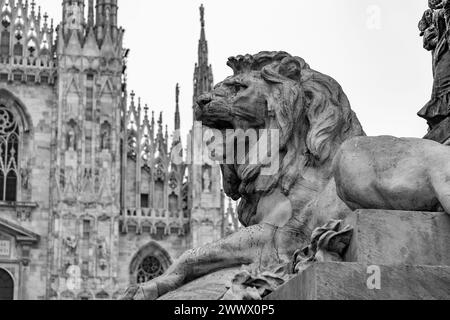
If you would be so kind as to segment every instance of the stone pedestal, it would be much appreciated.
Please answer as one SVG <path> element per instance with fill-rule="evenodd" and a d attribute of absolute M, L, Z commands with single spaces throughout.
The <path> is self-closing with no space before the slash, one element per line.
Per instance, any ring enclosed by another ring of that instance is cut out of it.
<path fill-rule="evenodd" d="M 345 224 L 354 227 L 354 236 L 343 263 L 321 263 L 313 264 L 295 278 L 267 298 L 269 300 L 408 300 L 450 299 L 450 215 L 443 213 L 409 212 L 372 210 L 361 210 L 354 213 L 346 219 Z M 378 278 L 380 287 L 374 288 L 369 281 Z M 378 270 L 379 274 L 374 274 L 374 270 Z"/>
<path fill-rule="evenodd" d="M 349 249 L 345 258 L 345 262 L 356 262 L 366 264 L 391 265 L 416 265 L 439 266 L 450 266 L 450 215 L 443 213 L 410 212 L 369 210 L 360 210 L 353 214 L 345 221 L 345 225 L 350 225 L 354 227 L 354 235 Z"/>
<path fill-rule="evenodd" d="M 283 286 L 273 294 L 267 297 L 267 300 L 446 300 L 450 299 L 450 267 L 412 266 L 379 266 L 379 289 L 372 287 L 371 277 L 375 276 L 369 265 L 354 263 L 319 263 L 311 266 L 295 278 Z"/>

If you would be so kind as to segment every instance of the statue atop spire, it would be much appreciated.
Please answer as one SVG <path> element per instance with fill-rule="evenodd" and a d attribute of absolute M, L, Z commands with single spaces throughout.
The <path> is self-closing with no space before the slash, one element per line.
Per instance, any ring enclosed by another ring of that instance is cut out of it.
<path fill-rule="evenodd" d="M 63 20 L 64 32 L 66 35 L 69 31 L 74 30 L 83 31 L 85 21 L 84 18 L 84 7 L 85 5 L 84 0 L 70 1 L 72 0 L 64 0 L 62 5 L 63 7 Z"/>
<path fill-rule="evenodd" d="M 205 10 L 203 5 L 200 5 L 200 11 L 201 33 L 198 48 L 198 62 L 196 63 L 194 77 L 194 105 L 197 98 L 201 95 L 211 90 L 213 85 L 213 79 L 212 66 L 208 62 L 208 44 L 206 39 L 205 26 Z"/>
<path fill-rule="evenodd" d="M 204 8 L 203 3 L 200 7 L 200 11 L 201 27 L 204 28 L 205 26 L 204 12 Z"/>
<path fill-rule="evenodd" d="M 175 120 L 175 130 L 180 130 L 181 126 L 180 111 L 179 104 L 180 88 L 178 83 L 177 82 L 176 89 L 176 103 Z"/>
<path fill-rule="evenodd" d="M 163 114 L 161 111 L 160 114 L 158 124 L 159 131 L 158 133 L 162 135 L 163 131 Z"/>
<path fill-rule="evenodd" d="M 88 28 L 93 28 L 94 26 L 94 0 L 89 0 L 88 7 Z"/>

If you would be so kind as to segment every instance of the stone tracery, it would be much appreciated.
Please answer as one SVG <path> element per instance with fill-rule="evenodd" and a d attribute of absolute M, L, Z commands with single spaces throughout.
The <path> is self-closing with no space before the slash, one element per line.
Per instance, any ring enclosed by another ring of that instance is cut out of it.
<path fill-rule="evenodd" d="M 137 283 L 144 283 L 149 281 L 163 274 L 164 270 L 160 261 L 156 257 L 152 256 L 149 256 L 145 258 L 144 259 L 140 265 L 137 272 Z"/>
<path fill-rule="evenodd" d="M 7 92 L 0 92 L 0 153 L 0 201 L 12 202 L 18 200 L 18 191 L 22 188 L 24 192 L 28 188 L 30 180 L 30 171 L 29 164 L 25 161 L 22 166 L 22 155 L 24 143 L 24 138 L 26 138 L 25 128 L 26 128 L 27 119 L 21 119 L 22 112 L 18 109 L 19 105 Z M 20 180 L 23 182 L 19 185 Z"/>

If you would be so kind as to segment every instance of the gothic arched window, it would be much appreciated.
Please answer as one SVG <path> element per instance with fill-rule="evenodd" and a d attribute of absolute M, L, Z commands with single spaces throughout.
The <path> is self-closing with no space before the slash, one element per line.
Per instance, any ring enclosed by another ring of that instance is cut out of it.
<path fill-rule="evenodd" d="M 157 258 L 153 256 L 147 256 L 147 257 L 143 259 L 143 260 L 139 266 L 137 272 L 137 282 L 138 284 L 145 283 L 151 280 L 160 276 L 164 273 L 164 268 L 160 260 Z"/>
<path fill-rule="evenodd" d="M 4 16 L 1 23 L 4 28 L 4 29 L 1 33 L 0 50 L 0 54 L 3 56 L 8 56 L 10 53 L 10 41 L 11 35 L 9 29 L 10 23 L 10 19 L 8 15 Z"/>
<path fill-rule="evenodd" d="M 178 207 L 178 195 L 177 195 L 174 193 L 172 193 L 169 197 L 169 211 L 171 215 L 171 217 L 176 216 L 178 217 L 179 208 Z"/>
<path fill-rule="evenodd" d="M 164 182 L 160 180 L 157 180 L 155 183 L 154 189 L 155 189 L 154 193 L 154 197 L 155 201 L 154 205 L 156 209 L 164 209 Z"/>
<path fill-rule="evenodd" d="M 140 249 L 134 256 L 130 264 L 130 284 L 137 284 L 144 283 L 163 275 L 172 263 L 171 258 L 167 251 L 158 244 L 152 241 Z"/>
<path fill-rule="evenodd" d="M 17 41 L 14 45 L 13 50 L 13 54 L 16 56 L 22 56 L 23 54 L 23 46 L 20 42 L 21 37 L 22 39 L 22 34 L 20 33 L 16 33 L 16 37 Z"/>
<path fill-rule="evenodd" d="M 19 147 L 20 135 L 19 124 L 13 113 L 4 106 L 0 104 L 0 201 L 14 202 L 17 201 L 17 190 L 19 170 L 18 168 L 19 158 Z"/>
<path fill-rule="evenodd" d="M 9 56 L 10 52 L 10 32 L 6 29 L 1 32 L 0 50 L 0 54 L 3 56 Z"/>

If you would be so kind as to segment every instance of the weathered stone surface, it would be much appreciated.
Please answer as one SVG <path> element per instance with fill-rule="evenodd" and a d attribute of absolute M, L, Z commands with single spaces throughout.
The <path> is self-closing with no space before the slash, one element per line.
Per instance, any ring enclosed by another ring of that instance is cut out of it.
<path fill-rule="evenodd" d="M 371 274 L 367 274 L 369 265 L 352 263 L 319 263 L 310 266 L 302 273 L 274 293 L 268 296 L 265 300 L 436 300 L 450 299 L 450 267 L 411 266 L 380 266 L 381 276 L 380 289 L 369 289 L 367 283 Z"/>
<path fill-rule="evenodd" d="M 187 284 L 179 289 L 163 296 L 158 300 L 220 300 L 225 295 L 228 290 L 227 287 L 239 269 L 233 269 L 228 269 L 216 272 Z"/>
<path fill-rule="evenodd" d="M 443 213 L 412 212 L 369 210 L 360 210 L 349 216 L 345 223 L 354 227 L 354 234 L 344 261 L 372 264 L 391 265 L 410 265 L 450 266 L 450 215 Z"/>

